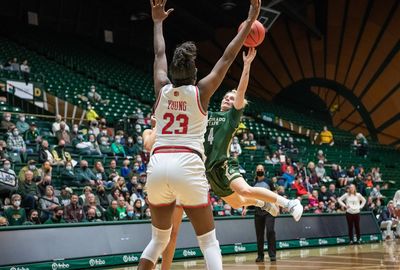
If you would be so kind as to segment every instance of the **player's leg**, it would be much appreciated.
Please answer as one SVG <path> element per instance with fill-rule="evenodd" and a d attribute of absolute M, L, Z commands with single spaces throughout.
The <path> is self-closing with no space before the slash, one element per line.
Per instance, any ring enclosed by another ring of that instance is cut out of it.
<path fill-rule="evenodd" d="M 279 214 L 279 208 L 273 203 L 263 202 L 263 201 L 252 198 L 247 198 L 240 195 L 235 192 L 228 196 L 222 197 L 223 200 L 234 208 L 240 208 L 244 206 L 256 206 L 261 208 L 264 210 L 268 211 L 271 215 L 276 216 Z"/>
<path fill-rule="evenodd" d="M 182 221 L 183 209 L 181 206 L 176 206 L 173 213 L 172 220 L 172 230 L 169 242 L 162 254 L 162 259 L 161 270 L 169 270 L 171 267 L 173 259 L 176 246 L 177 234 L 178 236 L 179 229 Z"/>
<path fill-rule="evenodd" d="M 299 200 L 289 200 L 284 197 L 277 194 L 273 192 L 268 189 L 259 187 L 252 187 L 241 177 L 233 179 L 230 183 L 230 187 L 233 191 L 242 196 L 248 198 L 253 198 L 267 202 L 279 204 L 277 205 L 288 208 L 290 212 L 296 221 L 300 219 L 303 212 L 303 208 Z"/>

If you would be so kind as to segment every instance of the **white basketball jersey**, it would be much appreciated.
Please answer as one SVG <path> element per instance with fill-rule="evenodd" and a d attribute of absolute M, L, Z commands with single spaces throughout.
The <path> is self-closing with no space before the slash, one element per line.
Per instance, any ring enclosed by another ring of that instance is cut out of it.
<path fill-rule="evenodd" d="M 153 149 L 162 146 L 185 146 L 198 151 L 204 156 L 204 149 L 203 145 L 204 139 L 204 135 L 206 131 L 207 121 L 207 112 L 202 111 L 198 87 L 191 85 L 187 85 L 174 88 L 171 83 L 161 88 L 155 107 L 156 129 L 156 140 Z"/>

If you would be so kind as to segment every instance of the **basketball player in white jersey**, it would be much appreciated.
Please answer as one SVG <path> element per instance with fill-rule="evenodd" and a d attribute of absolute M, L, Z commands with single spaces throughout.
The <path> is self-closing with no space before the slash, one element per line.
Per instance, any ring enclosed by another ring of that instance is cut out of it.
<path fill-rule="evenodd" d="M 244 26 L 226 48 L 223 55 L 218 61 L 210 73 L 196 84 L 196 77 L 197 69 L 195 65 L 196 51 L 195 45 L 190 42 L 186 42 L 176 48 L 169 70 L 171 77 L 171 82 L 168 76 L 168 72 L 163 34 L 163 22 L 173 10 L 165 10 L 166 0 L 151 0 L 152 14 L 154 25 L 154 48 L 155 52 L 154 69 L 154 86 L 157 99 L 155 110 L 156 129 L 155 142 L 148 167 L 148 180 L 147 184 L 148 200 L 152 214 L 152 239 L 143 252 L 140 260 L 138 269 L 152 269 L 158 258 L 169 242 L 172 226 L 172 215 L 175 208 L 175 201 L 177 197 L 190 220 L 197 236 L 199 246 L 205 258 L 207 269 L 216 270 L 222 269 L 222 261 L 219 244 L 216 238 L 214 223 L 208 193 L 208 185 L 205 175 L 203 142 L 207 123 L 207 110 L 210 98 L 220 85 L 228 70 L 238 53 L 251 29 L 252 23 L 257 19 L 261 5 L 261 0 L 250 0 L 251 4 Z"/>

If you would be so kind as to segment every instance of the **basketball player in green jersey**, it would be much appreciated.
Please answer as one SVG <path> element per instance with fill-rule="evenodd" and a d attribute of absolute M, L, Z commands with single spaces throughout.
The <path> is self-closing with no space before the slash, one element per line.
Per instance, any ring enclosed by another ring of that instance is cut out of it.
<path fill-rule="evenodd" d="M 303 209 L 299 200 L 289 200 L 265 188 L 255 187 L 249 186 L 246 181 L 239 172 L 239 165 L 236 159 L 229 156 L 231 140 L 235 133 L 238 126 L 246 104 L 245 95 L 247 88 L 249 78 L 250 66 L 256 55 L 256 49 L 250 48 L 248 54 L 243 53 L 244 66 L 239 84 L 238 89 L 226 93 L 221 103 L 221 112 L 208 112 L 209 116 L 208 124 L 204 143 L 206 159 L 205 165 L 207 178 L 214 193 L 234 208 L 254 205 L 270 212 L 273 216 L 277 216 L 279 212 L 277 205 L 287 208 L 297 222 L 302 215 Z M 178 207 L 174 210 L 173 221 L 173 226 L 170 241 L 162 256 L 162 270 L 170 268 L 175 250 L 177 234 L 181 223 L 183 211 L 182 207 Z M 146 148 L 151 149 L 153 142 L 152 130 L 147 130 L 143 133 L 144 143 Z"/>

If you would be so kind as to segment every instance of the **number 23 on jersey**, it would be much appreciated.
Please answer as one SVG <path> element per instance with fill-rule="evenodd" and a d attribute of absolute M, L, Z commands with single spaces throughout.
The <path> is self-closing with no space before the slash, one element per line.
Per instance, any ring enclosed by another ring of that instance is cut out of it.
<path fill-rule="evenodd" d="M 172 134 L 187 134 L 188 129 L 189 119 L 187 115 L 185 114 L 179 114 L 175 117 L 172 113 L 165 113 L 163 117 L 163 119 L 168 121 L 166 125 L 164 126 L 162 130 L 162 134 L 167 134 L 165 135 Z M 174 130 L 171 130 L 171 126 L 173 125 L 175 121 L 180 123 L 179 124 L 179 128 Z"/>

